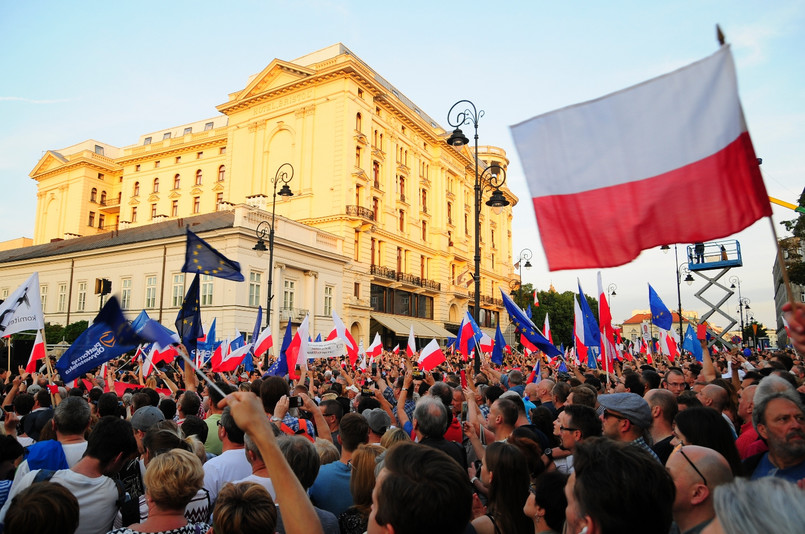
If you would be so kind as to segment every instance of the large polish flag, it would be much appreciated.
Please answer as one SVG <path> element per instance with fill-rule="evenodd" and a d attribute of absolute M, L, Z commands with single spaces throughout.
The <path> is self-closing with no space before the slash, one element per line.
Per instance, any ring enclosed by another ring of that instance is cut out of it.
<path fill-rule="evenodd" d="M 257 339 L 254 345 L 254 353 L 255 357 L 259 358 L 263 356 L 273 345 L 273 339 L 270 327 L 266 327 L 260 334 Z"/>
<path fill-rule="evenodd" d="M 374 358 L 380 356 L 382 353 L 383 348 L 382 341 L 379 335 L 379 332 L 376 332 L 376 334 L 366 353 L 369 357 Z"/>
<path fill-rule="evenodd" d="M 416 354 L 416 346 L 414 332 L 413 328 L 413 324 L 411 324 L 410 329 L 407 346 L 406 347 L 406 353 L 409 358 Z"/>
<path fill-rule="evenodd" d="M 599 316 L 599 327 L 601 335 L 600 356 L 603 370 L 608 373 L 613 373 L 613 362 L 616 357 L 615 340 L 615 331 L 612 325 L 611 311 L 607 299 L 607 295 L 604 291 L 601 274 L 600 270 L 597 274 L 597 279 L 599 296 L 598 300 Z"/>
<path fill-rule="evenodd" d="M 735 234 L 763 216 L 771 216 L 771 208 L 739 100 L 734 63 L 729 46 L 722 46 L 716 53 L 689 66 L 600 98 L 544 114 L 510 127 L 532 196 L 543 247 L 551 270 L 618 266 L 635 259 L 642 250 L 670 243 L 701 242 Z"/>
<path fill-rule="evenodd" d="M 45 358 L 46 353 L 45 346 L 41 333 L 41 331 L 37 331 L 36 337 L 25 371 L 30 374 L 36 372 L 37 368 L 37 362 Z"/>
<path fill-rule="evenodd" d="M 421 370 L 429 371 L 441 363 L 445 361 L 445 356 L 439 346 L 437 341 L 434 338 L 426 347 L 421 350 L 418 360 L 418 365 Z"/>
<path fill-rule="evenodd" d="M 354 366 L 358 358 L 358 344 L 334 309 L 332 312 L 332 319 L 334 324 L 334 328 L 327 337 L 327 340 L 331 340 L 339 337 L 344 340 L 349 360 L 351 365 Z"/>

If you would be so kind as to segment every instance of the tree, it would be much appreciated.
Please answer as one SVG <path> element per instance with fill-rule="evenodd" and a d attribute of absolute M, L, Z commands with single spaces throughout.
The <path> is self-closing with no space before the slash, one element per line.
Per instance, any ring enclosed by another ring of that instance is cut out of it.
<path fill-rule="evenodd" d="M 787 221 L 780 222 L 788 231 L 792 232 L 793 237 L 785 238 L 780 240 L 780 246 L 784 250 L 786 258 L 785 262 L 789 277 L 792 282 L 799 285 L 805 285 L 805 258 L 803 258 L 802 245 L 805 241 L 805 212 L 800 211 L 797 218 Z M 800 208 L 805 209 L 805 189 L 798 200 Z"/>
<path fill-rule="evenodd" d="M 64 334 L 65 340 L 69 343 L 73 342 L 87 329 L 89 325 L 88 321 L 84 320 L 73 323 L 64 328 Z"/>
<path fill-rule="evenodd" d="M 767 329 L 760 323 L 751 318 L 750 320 L 745 326 L 742 333 L 744 341 L 752 340 L 756 340 L 761 338 L 768 337 Z"/>
<path fill-rule="evenodd" d="M 533 284 L 523 284 L 522 291 L 515 289 L 512 296 L 513 300 L 524 310 L 527 306 L 532 306 L 532 321 L 542 331 L 546 314 L 548 314 L 551 332 L 554 343 L 558 348 L 562 343 L 566 347 L 571 346 L 573 341 L 574 311 L 574 298 L 576 293 L 569 291 L 561 293 L 554 291 L 537 291 L 540 306 L 533 307 Z M 585 295 L 593 313 L 597 317 L 598 300 Z"/>

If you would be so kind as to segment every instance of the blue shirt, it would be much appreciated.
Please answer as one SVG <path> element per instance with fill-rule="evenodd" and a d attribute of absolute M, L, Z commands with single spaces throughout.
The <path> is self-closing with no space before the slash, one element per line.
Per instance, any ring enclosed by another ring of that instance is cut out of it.
<path fill-rule="evenodd" d="M 314 483 L 309 490 L 310 497 L 315 506 L 332 513 L 337 517 L 353 504 L 353 500 L 350 488 L 351 467 L 339 460 L 322 466 Z"/>
<path fill-rule="evenodd" d="M 751 480 L 755 480 L 763 477 L 772 476 L 785 479 L 795 483 L 799 480 L 805 478 L 805 461 L 785 469 L 778 469 L 769 459 L 768 451 L 761 457 L 760 461 L 751 476 Z"/>

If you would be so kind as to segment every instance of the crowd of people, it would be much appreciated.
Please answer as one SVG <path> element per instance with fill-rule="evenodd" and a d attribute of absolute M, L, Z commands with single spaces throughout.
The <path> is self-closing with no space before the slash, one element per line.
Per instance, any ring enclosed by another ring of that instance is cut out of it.
<path fill-rule="evenodd" d="M 340 359 L 315 360 L 295 378 L 266 375 L 260 366 L 252 372 L 214 373 L 164 364 L 147 378 L 128 358 L 109 363 L 105 377 L 91 373 L 68 388 L 50 374 L 2 371 L 4 420 L 0 451 L 0 522 L 5 532 L 222 534 L 239 533 L 536 533 L 744 533 L 797 532 L 805 522 L 805 363 L 797 350 L 742 352 L 738 348 L 711 356 L 707 350 L 701 363 L 684 355 L 673 362 L 657 356 L 651 366 L 640 358 L 616 362 L 611 374 L 568 362 L 561 373 L 544 358 L 539 373 L 532 373 L 540 354 L 513 354 L 500 366 L 483 359 L 480 374 L 459 354 L 448 354 L 442 366 L 424 372 L 405 356 L 387 352 L 363 369 Z M 797 308 L 790 335 L 799 351 L 805 348 L 805 310 Z"/>

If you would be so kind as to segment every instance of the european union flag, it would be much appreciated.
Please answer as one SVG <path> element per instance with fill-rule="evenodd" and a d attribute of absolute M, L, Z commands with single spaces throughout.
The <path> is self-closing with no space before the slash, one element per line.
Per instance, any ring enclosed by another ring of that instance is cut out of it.
<path fill-rule="evenodd" d="M 503 352 L 507 344 L 500 329 L 500 324 L 498 323 L 497 325 L 493 349 L 491 357 L 491 361 L 496 364 L 501 365 L 503 362 Z"/>
<path fill-rule="evenodd" d="M 664 330 L 670 330 L 672 327 L 673 319 L 671 313 L 662 301 L 650 284 L 649 285 L 649 301 L 653 324 Z"/>
<path fill-rule="evenodd" d="M 528 318 L 529 319 L 533 319 L 532 309 L 530 304 L 527 304 L 526 307 L 525 311 Z"/>
<path fill-rule="evenodd" d="M 690 324 L 688 324 L 685 333 L 683 341 L 683 349 L 688 351 L 693 354 L 697 361 L 702 362 L 703 360 L 703 353 L 700 341 L 698 340 L 696 332 Z"/>
<path fill-rule="evenodd" d="M 510 319 L 525 337 L 529 341 L 549 356 L 551 357 L 562 356 L 562 353 L 541 334 L 533 323 L 527 318 L 525 314 L 507 294 L 501 289 L 504 305 L 510 316 Z"/>
<path fill-rule="evenodd" d="M 244 280 L 239 263 L 228 259 L 205 241 L 191 231 L 187 228 L 187 238 L 185 263 L 181 270 L 184 272 L 198 273 L 240 282 Z"/>
<path fill-rule="evenodd" d="M 188 290 L 176 319 L 175 326 L 179 335 L 189 354 L 193 357 L 197 346 L 197 340 L 201 336 L 202 330 L 199 293 L 199 275 L 196 274 Z"/>

